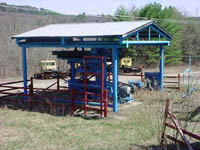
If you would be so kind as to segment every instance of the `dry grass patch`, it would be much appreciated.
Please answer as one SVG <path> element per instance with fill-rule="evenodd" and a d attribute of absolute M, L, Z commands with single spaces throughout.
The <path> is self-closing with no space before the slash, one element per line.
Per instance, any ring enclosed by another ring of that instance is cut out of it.
<path fill-rule="evenodd" d="M 162 121 L 163 112 L 166 98 L 172 99 L 173 103 L 170 108 L 175 107 L 180 98 L 179 93 L 163 93 L 156 91 L 152 92 L 146 91 L 139 91 L 133 95 L 135 100 L 132 104 L 124 104 L 119 106 L 119 112 L 117 113 L 109 112 L 109 117 L 101 119 L 96 118 L 96 119 L 89 118 L 65 116 L 63 117 L 58 117 L 43 113 L 22 111 L 20 110 L 0 109 L 0 146 L 1 150 L 52 150 L 89 150 L 87 149 L 96 150 L 117 150 L 115 149 L 124 150 L 134 149 L 141 150 L 153 145 L 159 145 L 159 140 Z"/>

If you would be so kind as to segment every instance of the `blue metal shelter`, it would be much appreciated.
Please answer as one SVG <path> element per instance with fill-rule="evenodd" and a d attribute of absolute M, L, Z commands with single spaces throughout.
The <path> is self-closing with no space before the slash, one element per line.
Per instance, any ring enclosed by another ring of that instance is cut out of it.
<path fill-rule="evenodd" d="M 152 20 L 146 21 L 119 22 L 97 23 L 93 23 L 71 24 L 56 24 L 43 27 L 21 34 L 11 37 L 16 40 L 17 45 L 22 48 L 23 71 L 24 87 L 24 94 L 27 94 L 27 66 L 26 53 L 28 48 L 35 47 L 51 47 L 58 48 L 56 47 L 71 48 L 97 48 L 112 49 L 112 75 L 113 80 L 112 84 L 113 92 L 113 111 L 117 113 L 117 103 L 118 73 L 118 52 L 120 48 L 127 48 L 131 45 L 143 45 L 160 47 L 160 89 L 163 90 L 163 85 L 164 51 L 164 46 L 169 46 L 172 35 Z"/>

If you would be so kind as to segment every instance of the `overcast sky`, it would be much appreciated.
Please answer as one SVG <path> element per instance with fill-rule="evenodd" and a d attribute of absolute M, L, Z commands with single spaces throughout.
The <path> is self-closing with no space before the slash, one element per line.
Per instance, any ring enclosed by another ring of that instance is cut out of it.
<path fill-rule="evenodd" d="M 124 5 L 125 7 L 130 8 L 133 6 L 139 8 L 144 5 L 153 2 L 158 2 L 162 4 L 163 6 L 167 6 L 171 5 L 176 7 L 180 10 L 186 12 L 190 15 L 196 16 L 200 16 L 200 0 L 156 0 L 158 1 L 152 0 L 0 0 L 0 2 L 5 2 L 9 4 L 22 5 L 29 5 L 41 8 L 41 7 L 59 12 L 65 14 L 78 14 L 84 12 L 87 14 L 97 15 L 98 14 L 113 14 L 117 7 L 121 6 L 119 5 Z"/>

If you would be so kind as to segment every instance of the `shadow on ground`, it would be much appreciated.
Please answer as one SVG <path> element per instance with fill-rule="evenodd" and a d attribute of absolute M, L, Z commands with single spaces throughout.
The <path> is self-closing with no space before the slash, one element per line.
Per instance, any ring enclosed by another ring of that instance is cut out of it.
<path fill-rule="evenodd" d="M 43 100 L 35 101 L 32 103 L 31 104 L 23 99 L 13 99 L 3 98 L 5 99 L 0 98 L 0 108 L 7 108 L 15 110 L 19 110 L 26 111 L 44 113 L 49 114 L 55 116 L 61 116 L 59 117 L 71 115 L 71 108 L 69 104 L 67 104 L 49 101 L 47 100 Z M 97 120 L 102 118 L 99 114 L 94 111 L 89 111 L 88 109 L 87 115 L 84 115 L 83 110 L 81 109 L 74 108 L 74 117 L 81 117 L 86 120 Z"/>
<path fill-rule="evenodd" d="M 188 148 L 186 147 L 180 146 L 173 144 L 169 144 L 165 145 L 162 147 L 159 145 L 143 146 L 144 145 L 131 144 L 129 150 L 188 150 Z M 198 142 L 191 143 L 191 145 L 193 149 L 194 150 L 200 150 L 200 141 Z"/>

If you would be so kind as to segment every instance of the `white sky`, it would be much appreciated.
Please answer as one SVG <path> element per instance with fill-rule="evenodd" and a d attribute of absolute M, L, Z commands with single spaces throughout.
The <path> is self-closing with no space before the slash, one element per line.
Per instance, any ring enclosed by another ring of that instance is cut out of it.
<path fill-rule="evenodd" d="M 39 8 L 41 7 L 59 12 L 65 14 L 78 14 L 84 12 L 87 14 L 97 15 L 98 14 L 113 14 L 117 7 L 121 6 L 119 5 L 124 5 L 125 7 L 130 8 L 133 6 L 139 8 L 144 5 L 153 2 L 158 2 L 162 4 L 163 6 L 167 6 L 171 5 L 176 7 L 180 10 L 186 12 L 190 15 L 195 16 L 200 16 L 200 0 L 148 0 L 0 0 L 0 2 L 5 2 L 9 4 L 22 5 L 29 5 L 34 6 Z"/>

